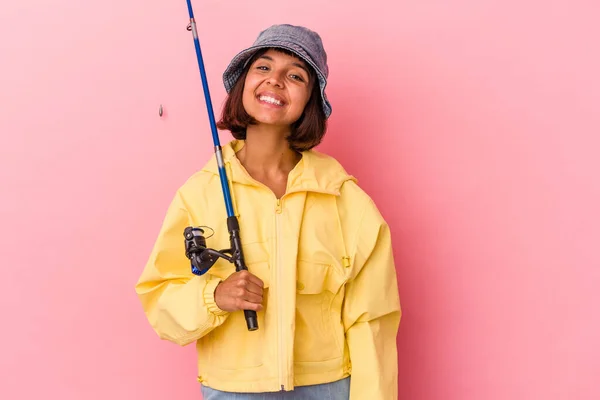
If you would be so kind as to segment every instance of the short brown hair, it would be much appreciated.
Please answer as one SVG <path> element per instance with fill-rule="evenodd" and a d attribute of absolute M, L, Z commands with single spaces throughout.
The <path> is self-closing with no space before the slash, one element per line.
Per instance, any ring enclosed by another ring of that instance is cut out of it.
<path fill-rule="evenodd" d="M 291 133 L 287 138 L 290 148 L 298 152 L 310 150 L 321 142 L 327 128 L 327 120 L 322 106 L 320 88 L 315 71 L 309 65 L 310 80 L 313 84 L 312 93 L 301 117 L 291 125 Z M 235 139 L 242 140 L 246 139 L 246 127 L 251 124 L 255 124 L 256 120 L 249 115 L 244 108 L 242 99 L 245 80 L 250 67 L 254 61 L 269 49 L 261 49 L 248 62 L 242 73 L 228 95 L 222 110 L 221 120 L 217 124 L 217 128 L 229 130 Z M 299 57 L 293 53 L 275 48 L 274 50 L 282 52 L 292 56 Z"/>

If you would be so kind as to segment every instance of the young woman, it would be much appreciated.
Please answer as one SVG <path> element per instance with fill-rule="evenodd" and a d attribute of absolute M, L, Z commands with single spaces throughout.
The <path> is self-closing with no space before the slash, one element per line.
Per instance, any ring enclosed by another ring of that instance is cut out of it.
<path fill-rule="evenodd" d="M 208 247 L 222 249 L 230 247 L 216 158 L 181 186 L 170 205 L 152 253 L 135 288 L 150 323 L 160 337 L 183 346 L 195 341 L 198 355 L 198 377 L 205 400 L 251 399 L 388 400 L 397 399 L 397 362 L 396 339 L 401 313 L 389 228 L 371 199 L 334 158 L 312 150 L 322 140 L 331 108 L 324 91 L 328 75 L 327 58 L 319 34 L 303 27 L 277 24 L 260 33 L 253 46 L 237 54 L 223 75 L 228 95 L 218 127 L 231 131 L 235 139 L 223 147 L 223 157 L 239 222 L 243 249 L 248 271 L 235 272 L 233 265 L 221 259 L 203 276 L 193 275 L 185 251 L 183 233 L 187 226 L 206 226 L 215 234 L 207 239 Z M 257 310 L 259 330 L 248 331 L 242 310 Z"/>

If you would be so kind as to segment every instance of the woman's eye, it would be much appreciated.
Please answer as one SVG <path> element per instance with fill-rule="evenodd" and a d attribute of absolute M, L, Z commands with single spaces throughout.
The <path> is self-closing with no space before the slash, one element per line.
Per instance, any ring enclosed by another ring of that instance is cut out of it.
<path fill-rule="evenodd" d="M 290 75 L 291 78 L 295 80 L 303 82 L 304 80 L 301 76 L 294 74 Z"/>
<path fill-rule="evenodd" d="M 258 66 L 257 69 L 265 71 L 269 69 L 268 68 L 267 66 Z"/>

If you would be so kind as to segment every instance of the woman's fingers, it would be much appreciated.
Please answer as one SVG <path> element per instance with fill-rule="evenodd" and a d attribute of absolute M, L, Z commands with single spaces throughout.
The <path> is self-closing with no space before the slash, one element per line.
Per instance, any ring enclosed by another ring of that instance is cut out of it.
<path fill-rule="evenodd" d="M 236 302 L 236 306 L 238 310 L 250 310 L 259 311 L 263 309 L 263 308 L 262 304 L 258 303 L 251 302 L 239 299 Z"/>
<path fill-rule="evenodd" d="M 262 310 L 263 292 L 263 282 L 257 277 L 245 270 L 230 275 L 227 279 L 219 284 L 215 291 L 215 300 L 218 307 L 225 311 L 249 310 L 253 310 L 257 311 Z"/>
<path fill-rule="evenodd" d="M 264 288 L 264 283 L 257 277 L 246 270 L 243 270 L 235 273 L 239 280 L 247 283 L 251 283 L 257 286 L 262 290 L 263 286 Z"/>

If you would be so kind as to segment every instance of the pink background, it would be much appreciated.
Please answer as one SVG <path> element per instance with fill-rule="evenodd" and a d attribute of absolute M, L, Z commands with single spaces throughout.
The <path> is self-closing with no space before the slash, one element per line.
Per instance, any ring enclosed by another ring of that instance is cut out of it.
<path fill-rule="evenodd" d="M 322 34 L 330 57 L 330 98 L 335 108 L 322 150 L 340 159 L 376 201 L 392 227 L 404 315 L 398 339 L 401 398 L 413 400 L 600 399 L 599 245 L 600 239 L 600 99 L 599 6 L 597 1 L 473 0 L 267 2 L 199 0 L 194 3 L 216 111 L 225 97 L 220 77 L 230 58 L 269 24 L 284 22 L 308 25 Z M 32 0 L 4 2 L 0 11 L 0 202 L 2 282 L 0 292 L 0 399 L 20 399 L 199 399 L 193 349 L 160 341 L 147 323 L 133 289 L 175 189 L 212 154 L 208 123 L 184 1 L 109 0 L 85 2 Z M 164 104 L 166 116 L 158 118 L 159 104 Z"/>

